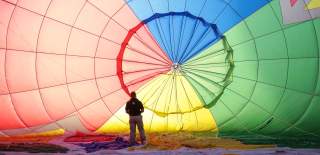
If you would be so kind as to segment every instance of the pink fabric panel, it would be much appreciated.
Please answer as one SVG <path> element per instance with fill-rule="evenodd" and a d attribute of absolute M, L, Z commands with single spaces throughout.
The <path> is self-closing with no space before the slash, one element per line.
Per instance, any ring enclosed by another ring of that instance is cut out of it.
<path fill-rule="evenodd" d="M 46 124 L 52 121 L 47 114 L 43 104 L 42 103 L 38 89 L 34 91 L 30 91 L 19 93 L 12 94 L 12 101 L 16 109 L 16 111 L 26 125 L 30 127 L 39 125 Z"/>
<path fill-rule="evenodd" d="M 108 76 L 116 76 L 117 67 L 116 64 L 117 63 L 116 60 L 102 59 L 96 58 L 95 61 L 95 74 L 96 78 L 98 78 Z"/>
<path fill-rule="evenodd" d="M 42 17 L 41 16 L 26 10 L 17 7 L 14 12 L 11 21 L 9 25 L 10 30 L 7 35 L 8 39 L 8 44 L 7 48 L 11 49 L 29 51 L 35 51 L 36 49 L 36 45 L 41 22 L 42 21 Z"/>
<path fill-rule="evenodd" d="M 63 86 L 59 86 L 42 89 L 40 90 L 43 100 L 44 104 L 47 108 L 47 110 L 50 115 L 55 120 L 61 119 L 61 118 L 66 116 L 76 111 L 73 105 L 69 96 L 68 90 L 66 85 L 61 85 Z"/>
<path fill-rule="evenodd" d="M 83 121 L 82 121 L 85 126 L 90 129 L 94 131 L 95 130 L 102 126 L 112 115 L 112 114 L 108 109 L 102 100 L 99 100 L 89 105 L 85 108 L 82 109 L 78 112 L 80 113 L 82 117 L 81 117 Z"/>
<path fill-rule="evenodd" d="M 125 77 L 131 78 L 131 76 L 138 76 L 133 78 L 132 79 L 134 80 L 129 80 L 126 82 L 125 83 L 127 86 L 129 91 L 132 92 L 130 91 L 135 91 L 139 89 L 139 88 L 144 86 L 146 84 L 151 80 L 160 75 L 160 74 L 164 74 L 169 71 L 167 70 L 169 69 L 165 69 L 161 70 L 158 70 L 160 71 L 148 73 L 144 76 L 132 74 L 133 75 L 128 75 Z"/>
<path fill-rule="evenodd" d="M 88 31 L 97 35 L 99 35 L 101 32 L 102 34 L 103 29 L 107 23 L 109 19 L 110 18 L 105 15 L 99 10 L 93 6 L 89 3 L 86 3 L 86 4 L 80 14 L 74 26 L 87 31 Z"/>
<path fill-rule="evenodd" d="M 5 52 L 7 51 L 0 49 L 0 95 L 3 94 L 7 94 L 8 92 L 7 83 L 6 85 L 5 69 Z"/>
<path fill-rule="evenodd" d="M 124 54 L 122 61 L 124 61 L 124 63 L 128 62 L 129 61 L 134 61 L 148 63 L 164 65 L 166 64 L 158 60 L 151 56 L 150 55 L 149 53 L 147 54 L 144 53 L 144 51 L 137 50 L 129 48 L 126 48 Z"/>
<path fill-rule="evenodd" d="M 159 55 L 165 60 L 167 61 L 165 62 L 171 62 L 171 61 L 166 54 L 160 47 L 157 42 L 153 37 L 145 25 L 141 27 L 136 33 L 133 37 L 140 36 L 138 37 L 143 38 L 143 42 L 147 43 L 148 47 L 150 48 Z"/>
<path fill-rule="evenodd" d="M 63 55 L 59 55 L 47 54 L 38 53 L 37 56 L 37 61 L 36 63 L 37 67 L 37 71 L 39 86 L 41 88 L 54 86 L 64 84 L 66 84 L 65 71 L 65 60 Z"/>
<path fill-rule="evenodd" d="M 6 46 L 6 39 L 8 24 L 10 18 L 14 8 L 14 6 L 3 1 L 0 1 L 0 11 L 1 9 L 0 18 L 0 48 L 5 48 Z"/>
<path fill-rule="evenodd" d="M 15 4 L 17 3 L 17 0 L 6 0 L 9 2 Z"/>
<path fill-rule="evenodd" d="M 120 89 L 121 89 L 121 84 L 120 86 L 119 80 L 117 76 L 110 76 L 112 77 L 108 77 L 100 78 L 96 79 L 99 90 L 99 93 L 100 91 L 102 97 L 106 96 Z"/>
<path fill-rule="evenodd" d="M 169 70 L 171 69 L 168 68 L 161 68 L 163 69 L 148 70 L 139 72 L 129 73 L 124 75 L 124 82 L 127 86 L 128 85 L 138 80 L 141 80 L 150 78 L 150 76 L 152 77 L 156 77 L 157 75 L 162 74 L 168 71 Z"/>
<path fill-rule="evenodd" d="M 114 15 L 113 19 L 128 30 L 129 30 L 140 23 L 140 22 L 137 18 L 132 12 L 128 5 L 126 5 L 122 7 L 121 10 Z M 128 20 L 129 19 L 131 20 Z"/>
<path fill-rule="evenodd" d="M 129 97 L 122 89 L 117 74 L 117 56 L 120 50 L 120 46 L 127 35 L 128 30 L 140 23 L 129 7 L 125 5 L 123 0 L 43 0 L 39 1 L 33 0 L 19 0 L 17 8 L 13 11 L 14 6 L 10 2 L 17 3 L 13 0 L 8 1 L 0 1 L 0 100 L 1 105 L 0 112 L 0 130 L 6 130 L 5 133 L 16 134 L 28 133 L 33 131 L 26 128 L 22 123 L 31 128 L 44 127 L 49 130 L 59 125 L 53 125 L 57 123 L 70 130 L 77 130 L 86 131 L 84 127 L 93 131 L 100 127 L 121 107 L 125 104 Z M 142 29 L 137 32 L 139 36 L 135 35 L 129 43 L 135 50 L 126 49 L 123 60 L 124 79 L 130 90 L 134 90 L 149 81 L 151 76 L 156 76 L 166 69 L 156 69 L 163 66 L 170 67 L 166 56 L 146 29 Z M 10 24 L 8 23 L 12 13 L 12 18 Z M 46 17 L 41 16 L 47 11 Z M 8 94 L 10 89 L 12 99 Z M 143 40 L 139 42 L 135 37 Z M 140 72 L 131 74 L 126 72 Z"/>
<path fill-rule="evenodd" d="M 69 41 L 67 54 L 69 55 L 86 56 L 92 57 L 95 55 L 96 47 L 98 43 L 98 37 L 93 35 L 86 32 L 75 29 L 73 29 L 71 33 L 71 35 Z"/>
<path fill-rule="evenodd" d="M 164 64 L 169 62 L 168 59 L 167 61 L 165 55 L 164 57 L 161 51 L 156 51 L 155 52 L 154 47 L 150 47 L 150 44 L 152 45 L 151 43 L 147 42 L 139 37 L 135 35 L 130 39 L 129 45 L 127 47 L 131 49 L 132 50 L 136 53 L 141 52 L 138 54 L 142 53 L 144 55 L 149 57 L 148 60 L 148 62 L 158 63 Z M 147 46 L 145 45 L 149 45 L 149 47 Z M 125 54 L 127 53 L 126 51 Z"/>
<path fill-rule="evenodd" d="M 92 103 L 100 98 L 99 93 L 96 84 L 97 83 L 93 80 L 90 80 L 86 81 L 69 84 L 68 87 L 69 85 L 70 94 L 72 98 L 72 100 L 77 109 L 81 108 Z"/>
<path fill-rule="evenodd" d="M 39 35 L 38 46 L 38 51 L 41 52 L 51 53 L 58 54 L 65 54 L 66 52 L 67 43 L 71 27 L 53 20 L 46 18 L 45 18 Z"/>
<path fill-rule="evenodd" d="M 109 95 L 104 97 L 103 99 L 106 105 L 110 110 L 113 114 L 119 110 L 130 98 L 123 90 L 118 90 L 120 91 L 117 91 Z"/>
<path fill-rule="evenodd" d="M 124 56 L 122 64 L 123 73 L 125 81 L 130 80 L 134 80 L 130 78 L 128 80 L 126 76 L 131 74 L 134 73 L 139 73 L 138 76 L 140 75 L 140 77 L 144 76 L 144 73 L 148 73 L 159 72 L 159 70 L 168 69 L 170 69 L 170 65 L 166 64 L 159 64 L 159 62 L 152 62 L 152 60 L 155 60 L 149 57 L 139 54 L 127 49 L 124 55 Z"/>
<path fill-rule="evenodd" d="M 98 45 L 96 55 L 96 57 L 98 57 L 112 59 L 116 59 L 117 55 L 118 51 L 119 53 L 120 48 L 120 44 L 115 43 L 108 40 L 106 40 L 102 38 L 101 38 Z"/>
<path fill-rule="evenodd" d="M 0 112 L 1 113 L 0 118 L 1 121 L 0 126 L 0 130 L 6 129 L 10 129 L 26 127 L 24 125 L 18 117 L 12 104 L 10 97 L 10 95 L 0 95 L 0 101 L 1 105 Z"/>
<path fill-rule="evenodd" d="M 120 86 L 119 80 L 117 76 L 110 76 L 112 77 L 108 77 L 100 78 L 96 79 L 99 90 L 99 91 L 103 97 L 110 94 L 111 93 L 120 89 L 121 89 L 121 84 Z"/>
<path fill-rule="evenodd" d="M 121 44 L 124 39 L 126 36 L 128 32 L 129 31 L 125 29 L 119 25 L 119 24 L 112 20 L 110 20 L 104 32 L 103 31 L 102 37 L 106 37 L 105 38 L 113 41 L 119 44 Z"/>
<path fill-rule="evenodd" d="M 89 3 L 93 4 L 95 6 L 101 10 L 106 14 L 109 16 L 111 16 L 115 14 L 124 4 L 124 1 L 122 0 L 89 0 Z"/>
<path fill-rule="evenodd" d="M 6 60 L 7 58 L 6 65 L 6 72 L 8 87 L 11 93 L 12 92 L 27 91 L 27 90 L 38 89 L 37 85 L 35 67 L 35 60 L 36 54 L 34 53 L 25 52 L 17 51 L 7 51 Z"/>
<path fill-rule="evenodd" d="M 31 10 L 38 13 L 42 15 L 44 15 L 48 7 L 51 0 L 40 0 L 42 1 L 36 0 L 19 0 L 17 4 L 17 5 L 27 9 L 30 10 Z M 36 4 L 38 5 L 35 5 Z"/>
<path fill-rule="evenodd" d="M 85 2 L 85 0 L 53 0 L 48 10 L 47 15 L 49 17 L 59 21 L 66 24 L 71 25 L 75 22 L 77 16 Z"/>
<path fill-rule="evenodd" d="M 73 82 L 91 79 L 95 78 L 94 77 L 94 59 L 92 58 L 83 57 L 73 56 L 67 56 L 66 63 L 66 71 L 67 81 L 68 83 Z"/>
<path fill-rule="evenodd" d="M 68 116 L 65 118 L 61 120 L 57 121 L 57 124 L 59 124 L 59 126 L 64 127 L 62 128 L 66 130 L 67 131 L 78 131 L 86 133 L 90 131 L 85 127 L 81 121 L 80 116 L 77 114 L 73 114 L 69 116 Z"/>

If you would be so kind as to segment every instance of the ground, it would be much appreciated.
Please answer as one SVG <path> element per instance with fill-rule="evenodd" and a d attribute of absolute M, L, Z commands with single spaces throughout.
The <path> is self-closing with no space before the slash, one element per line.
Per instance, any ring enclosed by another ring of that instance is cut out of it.
<path fill-rule="evenodd" d="M 10 154 L 14 155 L 19 154 L 31 154 L 35 153 L 48 154 L 91 154 L 95 155 L 102 154 L 157 154 L 159 155 L 166 154 L 197 154 L 238 155 L 262 155 L 279 154 L 284 155 L 288 154 L 315 155 L 320 155 L 320 148 L 318 143 L 313 143 L 304 141 L 296 142 L 298 141 L 291 140 L 295 145 L 280 143 L 277 141 L 263 140 L 260 143 L 255 140 L 248 141 L 238 140 L 231 138 L 220 138 L 215 135 L 216 134 L 179 132 L 180 133 L 148 133 L 148 144 L 146 145 L 128 146 L 127 140 L 129 135 L 123 134 L 93 135 L 87 135 L 79 133 L 68 134 L 56 136 L 22 137 L 0 138 L 0 154 Z"/>

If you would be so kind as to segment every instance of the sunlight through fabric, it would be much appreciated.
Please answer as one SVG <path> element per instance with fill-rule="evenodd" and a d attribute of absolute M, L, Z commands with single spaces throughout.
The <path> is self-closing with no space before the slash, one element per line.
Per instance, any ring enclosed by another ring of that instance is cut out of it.
<path fill-rule="evenodd" d="M 135 91 L 145 107 L 143 115 L 144 124 L 146 132 L 210 131 L 222 136 L 231 136 L 235 137 L 246 136 L 278 137 L 285 136 L 306 136 L 310 135 L 320 137 L 320 122 L 317 118 L 320 106 L 320 65 L 319 61 L 320 27 L 320 8 L 317 0 L 154 0 L 33 0 L 0 0 L 0 136 L 55 134 L 66 132 L 101 133 L 129 133 L 128 117 L 124 108 L 126 103 L 130 98 L 130 92 Z"/>

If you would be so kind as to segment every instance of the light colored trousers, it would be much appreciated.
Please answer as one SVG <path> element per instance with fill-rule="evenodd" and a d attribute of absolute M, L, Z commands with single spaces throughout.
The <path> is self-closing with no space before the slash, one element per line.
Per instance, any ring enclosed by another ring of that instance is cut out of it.
<path fill-rule="evenodd" d="M 142 116 L 130 116 L 129 122 L 130 126 L 130 143 L 135 143 L 136 131 L 136 125 L 138 128 L 139 132 L 141 141 L 145 141 L 146 140 L 145 133 L 143 125 Z"/>

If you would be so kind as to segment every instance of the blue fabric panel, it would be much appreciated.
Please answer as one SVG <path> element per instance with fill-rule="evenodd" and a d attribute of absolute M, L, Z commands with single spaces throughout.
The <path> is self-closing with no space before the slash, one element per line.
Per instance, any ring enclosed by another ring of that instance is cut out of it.
<path fill-rule="evenodd" d="M 150 6 L 149 0 L 132 0 L 127 2 L 129 6 L 133 11 L 134 13 L 138 18 L 138 19 L 142 20 L 148 18 L 154 14 L 151 7 Z"/>
<path fill-rule="evenodd" d="M 242 20 L 240 16 L 228 5 L 220 15 L 217 19 L 216 22 L 217 27 L 218 27 L 220 32 L 223 33 L 230 29 L 231 27 L 235 25 L 235 23 L 239 23 Z"/>
<path fill-rule="evenodd" d="M 169 11 L 169 7 L 168 9 L 169 5 L 168 0 L 149 0 L 149 2 L 151 6 L 151 7 L 153 10 L 153 12 L 160 13 L 167 13 Z"/>
<path fill-rule="evenodd" d="M 219 40 L 221 35 L 259 9 L 270 2 L 272 0 L 129 0 L 128 4 L 140 20 L 144 21 L 155 39 L 171 60 L 177 63 L 183 63 L 199 53 Z M 207 24 L 215 25 L 217 28 L 219 34 L 218 34 Z"/>
<path fill-rule="evenodd" d="M 186 0 L 169 0 L 169 10 L 173 12 L 184 12 L 186 8 Z"/>
<path fill-rule="evenodd" d="M 208 0 L 204 6 L 204 7 L 200 15 L 200 16 L 208 22 L 210 23 L 214 23 L 214 22 L 217 18 L 222 12 L 223 10 L 227 5 L 224 0 Z"/>
<path fill-rule="evenodd" d="M 187 0 L 186 3 L 186 10 L 184 11 L 187 11 L 192 14 L 196 16 L 199 16 L 207 0 Z"/>

